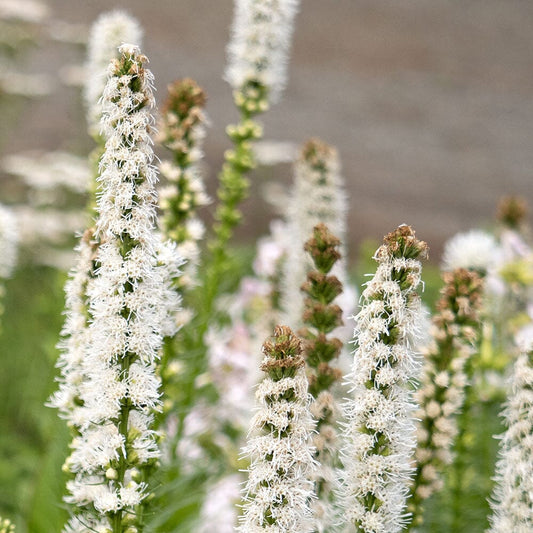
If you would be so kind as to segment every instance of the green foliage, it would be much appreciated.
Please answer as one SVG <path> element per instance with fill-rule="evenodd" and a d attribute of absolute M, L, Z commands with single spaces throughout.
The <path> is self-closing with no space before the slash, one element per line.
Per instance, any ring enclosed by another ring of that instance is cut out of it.
<path fill-rule="evenodd" d="M 64 275 L 47 267 L 27 266 L 20 269 L 6 285 L 5 310 L 0 346 L 2 356 L 0 362 L 0 425 L 2 429 L 0 436 L 0 515 L 11 518 L 17 527 L 17 532 L 50 533 L 59 531 L 66 518 L 61 501 L 65 483 L 60 469 L 66 453 L 68 433 L 64 423 L 57 419 L 57 413 L 43 406 L 54 387 L 56 348 L 62 323 Z"/>

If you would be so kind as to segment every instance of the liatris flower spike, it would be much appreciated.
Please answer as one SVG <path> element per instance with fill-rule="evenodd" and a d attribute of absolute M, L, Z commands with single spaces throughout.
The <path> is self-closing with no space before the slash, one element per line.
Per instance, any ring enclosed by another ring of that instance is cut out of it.
<path fill-rule="evenodd" d="M 408 509 L 413 515 L 411 526 L 417 527 L 422 523 L 423 501 L 441 488 L 443 483 L 440 477 L 445 467 L 452 462 L 451 448 L 458 433 L 456 416 L 461 410 L 465 395 L 464 389 L 467 383 L 465 365 L 468 359 L 476 350 L 480 331 L 479 314 L 482 301 L 483 281 L 476 272 L 463 269 L 443 273 L 444 286 L 441 292 L 441 297 L 437 304 L 437 313 L 432 320 L 432 339 L 425 351 L 422 385 L 415 395 L 421 408 L 415 413 L 418 420 L 417 429 L 416 471 L 411 489 L 411 496 Z"/>
<path fill-rule="evenodd" d="M 66 319 L 61 333 L 62 339 L 59 346 L 61 353 L 56 366 L 61 369 L 61 373 L 59 390 L 54 393 L 50 400 L 49 405 L 58 409 L 61 417 L 65 418 L 71 428 L 75 431 L 83 424 L 85 418 L 81 396 L 81 389 L 86 378 L 84 373 L 83 364 L 89 340 L 89 322 L 90 318 L 86 290 L 89 281 L 94 275 L 97 244 L 94 238 L 94 229 L 88 229 L 82 237 L 77 249 L 78 254 L 76 265 L 71 269 L 68 280 L 65 286 L 65 311 Z"/>
<path fill-rule="evenodd" d="M 242 103 L 250 113 L 258 108 L 265 111 L 268 99 L 275 102 L 279 97 L 286 83 L 288 56 L 293 28 L 293 21 L 299 6 L 299 0 L 235 0 L 235 9 L 231 40 L 228 46 L 228 63 L 225 77 L 234 89 L 237 103 Z"/>
<path fill-rule="evenodd" d="M 306 274 L 312 267 L 312 262 L 300 245 L 306 241 L 316 225 L 320 223 L 326 224 L 333 235 L 344 241 L 346 230 L 345 216 L 346 212 L 346 196 L 343 186 L 338 155 L 334 148 L 317 139 L 311 139 L 303 147 L 294 169 L 294 183 L 290 199 L 287 205 L 286 216 L 288 229 L 287 256 L 283 266 L 282 289 L 282 299 L 281 303 L 285 322 L 292 327 L 300 327 L 303 308 L 303 297 L 299 289 L 306 278 Z M 333 272 L 342 283 L 346 283 L 346 275 L 343 261 L 338 261 Z M 345 252 L 341 249 L 341 255 Z"/>
<path fill-rule="evenodd" d="M 240 203 L 248 194 L 249 184 L 244 174 L 254 167 L 255 163 L 251 143 L 263 135 L 261 126 L 253 120 L 256 115 L 267 110 L 269 96 L 277 97 L 284 83 L 287 57 L 292 33 L 292 22 L 298 6 L 298 0 L 236 0 L 232 36 L 228 49 L 228 62 L 226 77 L 234 89 L 234 101 L 240 112 L 240 122 L 236 125 L 229 125 L 226 131 L 234 145 L 233 149 L 226 151 L 224 164 L 219 177 L 220 185 L 217 194 L 220 201 L 215 213 L 214 238 L 210 244 L 213 255 L 212 273 L 207 286 L 209 308 L 216 295 L 221 273 L 224 269 L 227 257 L 227 245 L 235 228 L 239 223 L 242 217 L 238 207 Z"/>
<path fill-rule="evenodd" d="M 244 490 L 244 502 L 240 525 L 237 530 L 241 533 L 256 533 L 267 531 L 282 533 L 309 533 L 313 531 L 310 506 L 313 496 L 313 484 L 310 478 L 314 470 L 313 451 L 310 443 L 313 425 L 309 412 L 309 399 L 303 359 L 301 353 L 301 342 L 287 326 L 276 326 L 273 340 L 266 340 L 263 346 L 264 357 L 261 368 L 267 375 L 257 389 L 256 396 L 259 406 L 252 422 L 249 440 L 243 453 L 252 460 L 248 470 L 248 480 Z"/>
<path fill-rule="evenodd" d="M 333 302 L 342 291 L 342 285 L 336 277 L 328 274 L 340 258 L 339 248 L 340 242 L 323 223 L 313 228 L 313 237 L 306 242 L 305 249 L 313 259 L 314 267 L 308 274 L 302 290 L 306 295 L 303 320 L 306 327 L 301 334 L 304 340 L 304 354 L 308 370 L 311 394 L 313 398 L 311 412 L 317 421 L 317 432 L 312 439 L 316 450 L 315 455 L 318 465 L 314 480 L 317 499 L 313 504 L 314 521 L 314 531 L 321 533 L 332 530 L 337 521 L 334 502 L 337 479 L 335 469 L 338 465 L 339 439 L 336 427 L 337 420 L 340 410 L 334 396 L 334 386 L 341 379 L 342 371 L 331 364 L 338 357 L 342 348 L 342 342 L 337 338 L 331 336 L 331 332 L 342 324 L 342 310 Z"/>
<path fill-rule="evenodd" d="M 521 354 L 515 362 L 510 384 L 510 394 L 503 412 L 507 429 L 501 437 L 500 448 L 500 456 L 496 466 L 495 487 L 491 504 L 493 513 L 490 519 L 491 526 L 487 533 L 530 533 L 533 529 L 533 337 L 531 333 L 521 341 Z"/>
<path fill-rule="evenodd" d="M 352 371 L 347 378 L 351 396 L 344 402 L 344 412 L 347 421 L 344 428 L 344 444 L 341 457 L 345 469 L 338 474 L 342 477 L 341 497 L 346 521 L 364 533 L 395 533 L 405 526 L 408 516 L 405 511 L 409 482 L 413 472 L 412 463 L 415 444 L 414 405 L 412 399 L 411 384 L 418 374 L 419 362 L 410 347 L 417 331 L 421 310 L 418 289 L 421 283 L 421 267 L 419 259 L 426 257 L 427 245 L 417 239 L 411 227 L 403 225 L 385 237 L 384 242 L 375 255 L 378 266 L 375 276 L 368 282 L 362 295 L 363 301 L 361 310 L 355 318 L 355 349 Z"/>
<path fill-rule="evenodd" d="M 83 366 L 84 382 L 80 387 L 79 435 L 71 442 L 72 452 L 65 465 L 74 477 L 67 485 L 70 494 L 64 499 L 74 506 L 72 519 L 64 531 L 85 531 L 93 529 L 121 533 L 132 531 L 141 532 L 143 527 L 142 513 L 150 491 L 149 476 L 159 457 L 158 438 L 152 428 L 153 414 L 161 404 L 156 366 L 164 335 L 170 334 L 170 310 L 179 308 L 178 296 L 170 287 L 168 261 L 159 262 L 161 243 L 155 232 L 156 172 L 151 163 L 153 156 L 149 134 L 153 120 L 150 112 L 153 102 L 151 73 L 144 68 L 145 58 L 134 45 L 124 45 L 119 48 L 120 58 L 111 62 L 103 101 L 102 128 L 105 132 L 106 147 L 100 166 L 96 235 L 98 243 L 94 274 L 87 282 L 90 323 Z"/>
<path fill-rule="evenodd" d="M 168 95 L 159 124 L 159 139 L 172 153 L 173 157 L 172 161 L 164 160 L 159 166 L 161 174 L 167 179 L 168 185 L 160 190 L 159 201 L 162 212 L 161 227 L 165 236 L 177 243 L 180 253 L 187 261 L 187 279 L 193 276 L 199 253 L 198 242 L 204 235 L 204 226 L 196 214 L 198 208 L 210 202 L 205 192 L 203 182 L 198 163 L 202 156 L 202 142 L 205 135 L 206 120 L 204 109 L 206 98 L 202 89 L 191 79 L 177 80 L 168 86 Z M 181 283 L 186 283 L 185 276 L 180 276 Z"/>

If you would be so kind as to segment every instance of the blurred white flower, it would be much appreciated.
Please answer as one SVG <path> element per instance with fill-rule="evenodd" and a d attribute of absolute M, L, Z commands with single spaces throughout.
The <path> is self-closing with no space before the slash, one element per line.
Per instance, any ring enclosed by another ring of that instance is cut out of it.
<path fill-rule="evenodd" d="M 6 156 L 2 161 L 2 167 L 4 171 L 21 179 L 30 187 L 37 190 L 47 190 L 64 187 L 78 193 L 83 193 L 88 190 L 91 177 L 91 172 L 87 159 L 62 151 L 43 152 L 35 151 L 30 151 Z"/>
<path fill-rule="evenodd" d="M 253 147 L 254 152 L 258 165 L 270 166 L 282 163 L 291 163 L 295 161 L 298 155 L 298 147 L 295 142 L 285 141 L 263 140 L 255 143 Z"/>
<path fill-rule="evenodd" d="M 243 480 L 241 475 L 237 474 L 225 476 L 209 486 L 200 514 L 200 519 L 195 531 L 199 533 L 233 533 L 237 522 L 238 512 L 237 504 L 240 498 L 240 491 Z"/>
<path fill-rule="evenodd" d="M 102 111 L 101 100 L 106 81 L 106 75 L 109 63 L 114 58 L 118 58 L 118 47 L 125 43 L 132 43 L 140 47 L 142 46 L 142 29 L 136 20 L 124 11 L 117 10 L 101 14 L 92 25 L 88 42 L 88 56 L 86 68 L 87 74 L 84 94 L 87 111 L 87 118 L 90 134 L 96 136 L 99 132 L 101 115 Z"/>
<path fill-rule="evenodd" d="M 299 0 L 235 0 L 232 36 L 227 48 L 228 62 L 225 75 L 226 79 L 235 90 L 239 90 L 248 82 L 258 82 L 268 89 L 271 101 L 277 101 L 286 83 L 288 55 L 291 42 L 293 27 L 293 21 L 299 6 Z"/>
<path fill-rule="evenodd" d="M 533 530 L 533 420 L 531 415 L 533 408 L 533 345 L 530 338 L 523 345 L 524 350 L 514 364 L 513 373 L 511 378 L 509 396 L 503 412 L 507 428 L 501 438 L 499 459 L 496 465 L 496 483 L 491 504 L 493 513 L 490 519 L 491 526 L 488 533 L 529 533 Z"/>
<path fill-rule="evenodd" d="M 53 92 L 54 86 L 53 78 L 46 74 L 39 74 L 35 73 L 29 74 L 13 71 L 4 70 L 0 75 L 0 90 L 8 94 L 30 97 L 38 97 L 45 96 Z"/>
<path fill-rule="evenodd" d="M 270 225 L 270 234 L 260 239 L 257 244 L 257 249 L 256 256 L 254 260 L 253 267 L 255 274 L 264 278 L 268 278 L 276 275 L 280 265 L 280 261 L 286 251 L 285 241 L 287 228 L 284 222 L 280 220 L 273 220 Z"/>
<path fill-rule="evenodd" d="M 43 2 L 35 0 L 0 0 L 0 19 L 11 20 L 15 20 L 32 23 L 41 23 L 49 16 L 50 10 L 48 6 Z"/>
<path fill-rule="evenodd" d="M 19 239 L 19 222 L 11 208 L 0 205 L 0 278 L 4 279 L 9 277 L 16 265 Z"/>
<path fill-rule="evenodd" d="M 442 266 L 444 270 L 451 271 L 458 268 L 462 268 L 476 270 L 485 273 L 493 271 L 502 260 L 502 252 L 500 247 L 494 236 L 484 231 L 478 230 L 473 230 L 465 233 L 459 233 L 452 238 L 445 244 L 442 262 Z"/>

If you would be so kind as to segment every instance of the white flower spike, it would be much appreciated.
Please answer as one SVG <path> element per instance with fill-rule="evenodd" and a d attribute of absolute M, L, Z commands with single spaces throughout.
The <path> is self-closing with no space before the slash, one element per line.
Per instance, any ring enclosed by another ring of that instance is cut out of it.
<path fill-rule="evenodd" d="M 375 258 L 379 265 L 375 276 L 368 282 L 362 295 L 363 301 L 361 310 L 355 318 L 355 349 L 352 372 L 348 377 L 351 397 L 345 401 L 344 412 L 347 421 L 344 430 L 345 442 L 341 456 L 345 471 L 340 472 L 343 482 L 340 494 L 346 521 L 364 533 L 397 533 L 405 525 L 408 517 L 405 510 L 415 444 L 412 393 L 408 384 L 417 376 L 419 363 L 411 348 L 420 318 L 421 309 L 418 288 L 421 283 L 421 267 L 419 259 L 425 256 L 427 248 L 425 243 L 417 240 L 412 229 L 405 225 L 386 236 L 384 243 L 376 252 Z"/>

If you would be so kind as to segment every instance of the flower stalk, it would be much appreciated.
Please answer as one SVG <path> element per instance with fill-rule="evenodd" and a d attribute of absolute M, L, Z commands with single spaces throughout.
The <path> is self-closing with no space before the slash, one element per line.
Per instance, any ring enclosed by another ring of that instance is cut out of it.
<path fill-rule="evenodd" d="M 504 533 L 512 531 L 518 533 L 526 533 L 533 530 L 533 422 L 531 414 L 533 410 L 533 339 L 529 338 L 521 348 L 521 353 L 514 365 L 511 381 L 510 394 L 503 412 L 507 428 L 501 438 L 499 459 L 496 465 L 496 483 L 491 504 L 492 512 L 489 533 Z"/>
<path fill-rule="evenodd" d="M 294 169 L 294 183 L 286 213 L 288 234 L 287 256 L 283 265 L 282 292 L 281 304 L 285 322 L 293 327 L 300 327 L 304 304 L 302 295 L 299 288 L 306 278 L 306 274 L 312 268 L 313 263 L 302 248 L 301 243 L 306 241 L 316 225 L 320 223 L 327 225 L 331 232 L 343 242 L 345 234 L 346 197 L 343 188 L 338 155 L 336 149 L 317 139 L 310 139 L 303 147 Z M 338 260 L 332 273 L 343 283 L 347 282 L 343 260 Z"/>
<path fill-rule="evenodd" d="M 72 519 L 64 531 L 85 531 L 91 527 L 115 533 L 142 532 L 144 525 L 144 512 L 150 493 L 149 478 L 159 458 L 158 436 L 152 428 L 154 414 L 161 406 L 159 384 L 156 369 L 163 337 L 171 333 L 174 326 L 172 311 L 179 308 L 179 299 L 170 286 L 171 279 L 168 255 L 174 251 L 162 243 L 155 232 L 156 172 L 151 163 L 153 156 L 150 135 L 153 119 L 149 110 L 153 107 L 152 76 L 143 66 L 147 60 L 134 45 L 121 45 L 120 58 L 111 62 L 103 98 L 102 129 L 107 140 L 100 167 L 95 239 L 98 244 L 94 258 L 85 258 L 84 263 L 94 262 L 94 270 L 84 269 L 77 280 L 79 313 L 85 305 L 88 309 L 87 338 L 80 341 L 83 358 L 76 423 L 78 434 L 71 443 L 72 452 L 64 467 L 73 475 L 67 486 L 70 494 L 64 499 L 74 506 Z M 79 297 L 86 286 L 86 300 Z M 84 246 L 88 256 L 91 247 Z M 180 264 L 177 255 L 173 262 Z M 161 253 L 167 257 L 162 263 Z"/>
<path fill-rule="evenodd" d="M 263 346 L 264 358 L 260 368 L 267 374 L 256 391 L 258 410 L 252 421 L 249 442 L 242 452 L 252 460 L 248 470 L 248 479 L 244 491 L 243 512 L 240 525 L 237 529 L 240 533 L 253 533 L 264 531 L 311 533 L 312 529 L 310 504 L 313 497 L 313 484 L 310 478 L 314 469 L 313 450 L 310 444 L 313 425 L 309 412 L 309 398 L 305 373 L 305 362 L 301 354 L 301 342 L 287 326 L 276 326 L 273 340 L 267 340 Z"/>
<path fill-rule="evenodd" d="M 437 312 L 432 321 L 432 339 L 425 352 L 422 385 L 415 395 L 420 406 L 416 414 L 418 420 L 417 429 L 416 471 L 413 480 L 408 508 L 412 515 L 411 527 L 416 528 L 423 523 L 423 502 L 444 485 L 441 476 L 447 466 L 452 463 L 452 446 L 458 433 L 456 415 L 462 409 L 467 381 L 465 366 L 468 359 L 476 350 L 480 332 L 479 315 L 482 298 L 483 283 L 481 277 L 474 271 L 459 268 L 443 274 L 444 286 L 441 292 L 441 297 L 437 303 Z"/>
<path fill-rule="evenodd" d="M 416 334 L 421 311 L 418 289 L 421 283 L 421 267 L 419 259 L 426 257 L 427 245 L 417 239 L 411 227 L 403 225 L 385 237 L 384 242 L 375 255 L 378 266 L 375 276 L 368 282 L 362 295 L 363 301 L 361 310 L 355 318 L 355 349 L 352 371 L 348 378 L 351 397 L 344 403 L 344 412 L 347 421 L 344 430 L 345 443 L 341 456 L 344 467 L 341 494 L 346 521 L 354 525 L 357 531 L 368 533 L 392 533 L 400 531 L 408 519 L 405 508 L 412 468 L 412 456 L 415 448 L 413 412 L 415 408 L 410 385 L 417 375 L 419 363 L 410 347 Z"/>
<path fill-rule="evenodd" d="M 219 202 L 215 214 L 214 234 L 209 244 L 212 256 L 207 277 L 207 306 L 210 311 L 219 289 L 219 284 L 228 270 L 227 246 L 236 227 L 243 217 L 238 207 L 248 194 L 249 184 L 245 174 L 256 166 L 251 143 L 262 137 L 262 127 L 255 121 L 255 117 L 269 108 L 269 104 L 278 98 L 285 84 L 287 58 L 290 45 L 294 18 L 298 7 L 298 0 L 261 1 L 257 0 L 236 0 L 231 40 L 228 46 L 228 62 L 226 70 L 226 78 L 233 89 L 234 102 L 240 113 L 240 121 L 235 125 L 229 125 L 226 131 L 234 146 L 224 154 L 225 160 L 219 179 L 218 198 Z"/>
<path fill-rule="evenodd" d="M 329 274 L 334 266 L 340 258 L 339 248 L 340 240 L 335 237 L 323 223 L 313 228 L 313 236 L 305 244 L 305 249 L 312 259 L 315 267 L 308 273 L 307 280 L 302 286 L 302 290 L 305 294 L 303 321 L 306 327 L 300 332 L 304 340 L 304 355 L 308 370 L 309 390 L 313 398 L 310 411 L 317 422 L 317 432 L 312 439 L 316 450 L 315 456 L 318 466 L 314 480 L 317 500 L 313 502 L 314 532 L 321 533 L 332 530 L 338 518 L 335 512 L 334 501 L 336 485 L 336 477 L 335 468 L 339 466 L 338 449 L 337 419 L 340 410 L 334 396 L 334 388 L 342 376 L 340 369 L 332 365 L 342 349 L 342 342 L 337 338 L 330 335 L 333 330 L 342 325 L 341 308 L 333 302 L 342 291 L 342 285 L 338 278 Z"/>

